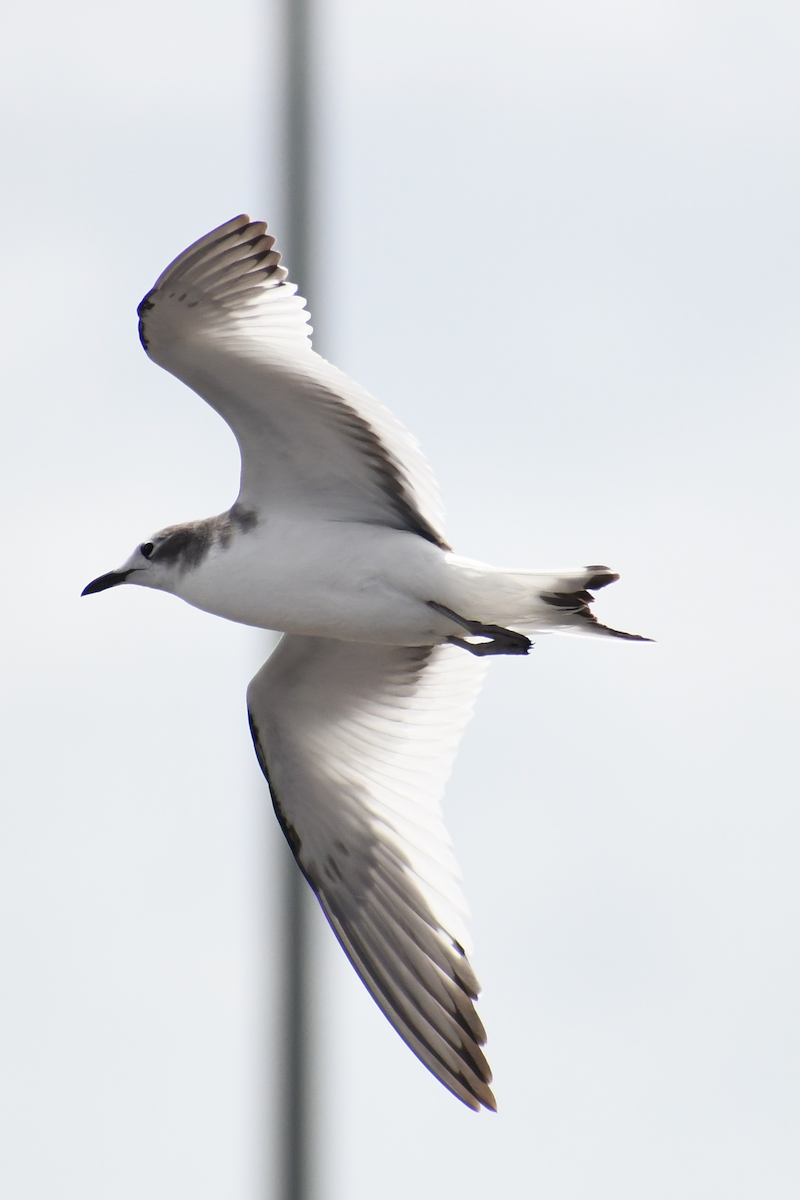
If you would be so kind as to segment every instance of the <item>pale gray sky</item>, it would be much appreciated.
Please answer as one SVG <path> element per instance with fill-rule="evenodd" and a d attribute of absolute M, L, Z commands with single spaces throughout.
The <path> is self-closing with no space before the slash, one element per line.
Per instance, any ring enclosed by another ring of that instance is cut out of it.
<path fill-rule="evenodd" d="M 464 874 L 500 1112 L 476 1117 L 443 1091 L 392 1033 L 323 929 L 319 931 L 324 1059 L 318 1106 L 324 1124 L 319 1200 L 529 1198 L 540 1200 L 794 1200 L 800 1183 L 800 829 L 797 755 L 798 429 L 800 278 L 800 9 L 774 0 L 562 0 L 558 5 L 514 0 L 321 0 L 319 92 L 323 132 L 318 345 L 396 411 L 420 439 L 444 487 L 451 538 L 462 553 L 520 566 L 608 562 L 624 577 L 601 598 L 602 617 L 659 639 L 654 647 L 542 638 L 529 661 L 495 662 L 450 785 L 445 809 Z M 2 487 L 5 537 L 0 838 L 0 1194 L 12 1200 L 256 1200 L 262 1139 L 263 999 L 270 1000 L 271 827 L 246 729 L 243 691 L 259 660 L 260 638 L 158 594 L 129 588 L 80 601 L 79 589 L 161 524 L 220 511 L 236 494 L 234 439 L 201 401 L 147 361 L 136 339 L 135 305 L 170 258 L 205 230 L 244 209 L 280 228 L 279 177 L 273 169 L 279 65 L 273 21 L 253 0 L 41 3 L 7 8 L 0 58 L 3 122 Z"/>

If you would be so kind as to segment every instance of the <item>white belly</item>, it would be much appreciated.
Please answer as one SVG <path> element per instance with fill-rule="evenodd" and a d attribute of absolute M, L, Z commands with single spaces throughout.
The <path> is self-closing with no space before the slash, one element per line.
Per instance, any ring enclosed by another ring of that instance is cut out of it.
<path fill-rule="evenodd" d="M 442 596 L 448 570 L 445 552 L 416 535 L 383 527 L 331 522 L 299 522 L 270 517 L 248 532 L 235 535 L 225 550 L 217 546 L 197 567 L 176 578 L 171 590 L 194 606 L 237 622 L 282 632 L 397 644 L 422 644 L 436 642 L 459 629 L 426 604 Z"/>

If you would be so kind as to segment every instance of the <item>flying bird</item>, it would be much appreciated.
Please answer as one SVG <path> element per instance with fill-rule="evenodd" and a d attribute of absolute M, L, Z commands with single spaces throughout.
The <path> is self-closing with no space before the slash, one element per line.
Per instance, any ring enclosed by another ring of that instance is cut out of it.
<path fill-rule="evenodd" d="M 164 528 L 143 540 L 122 566 L 90 582 L 83 595 L 126 583 L 167 591 L 212 614 L 284 635 L 247 688 L 252 739 L 281 827 L 341 946 L 374 999 L 411 1050 L 451 1092 L 473 1110 L 495 1108 L 483 1026 L 474 1006 L 480 987 L 470 964 L 459 875 L 439 806 L 460 738 L 469 719 L 490 655 L 527 655 L 534 633 L 558 631 L 648 641 L 601 625 L 591 611 L 592 593 L 619 578 L 605 566 L 553 571 L 500 569 L 455 555 L 445 538 L 438 485 L 416 442 L 388 410 L 312 349 L 306 304 L 288 279 L 266 225 L 242 214 L 197 240 L 168 266 L 138 307 L 140 338 L 149 358 L 192 388 L 224 418 L 237 438 L 242 459 L 240 492 L 233 506 L 221 515 Z"/>

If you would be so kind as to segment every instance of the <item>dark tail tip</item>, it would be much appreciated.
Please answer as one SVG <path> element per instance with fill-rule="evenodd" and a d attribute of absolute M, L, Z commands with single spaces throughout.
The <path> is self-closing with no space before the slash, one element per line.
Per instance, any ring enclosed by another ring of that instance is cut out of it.
<path fill-rule="evenodd" d="M 619 574 L 609 571 L 608 568 L 599 568 L 590 566 L 585 569 L 597 572 L 586 582 L 585 586 L 587 590 L 598 590 L 610 584 L 619 580 Z"/>
<path fill-rule="evenodd" d="M 653 643 L 655 639 L 622 631 L 616 630 L 610 627 L 603 625 L 598 622 L 596 628 L 600 631 L 604 632 L 609 635 L 620 639 L 643 642 Z"/>

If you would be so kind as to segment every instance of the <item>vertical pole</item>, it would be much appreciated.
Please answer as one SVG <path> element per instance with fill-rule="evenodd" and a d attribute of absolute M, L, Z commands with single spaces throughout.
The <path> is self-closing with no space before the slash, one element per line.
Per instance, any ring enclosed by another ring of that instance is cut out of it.
<path fill-rule="evenodd" d="M 282 895 L 284 947 L 282 1081 L 277 1110 L 280 1125 L 279 1162 L 280 1177 L 278 1195 L 279 1200 L 310 1200 L 310 1093 L 311 1071 L 309 1039 L 311 1033 L 310 1024 L 309 902 L 308 887 L 287 847 L 282 863 Z"/>
<path fill-rule="evenodd" d="M 307 884 L 287 847 L 284 857 L 281 883 L 283 919 L 282 1075 L 277 1107 L 279 1123 L 279 1165 L 278 1200 L 310 1200 L 311 1118 L 311 1021 L 310 906 L 312 901 Z M 311 201 L 312 151 L 310 78 L 312 0 L 282 0 L 285 47 L 284 147 L 284 229 L 282 235 L 290 281 L 297 283 L 300 294 L 310 300 L 311 276 Z"/>
<path fill-rule="evenodd" d="M 312 0 L 283 0 L 285 8 L 286 72 L 284 170 L 286 208 L 284 237 L 292 282 L 298 283 L 300 294 L 308 298 L 311 285 L 311 206 L 312 172 L 311 55 Z"/>

